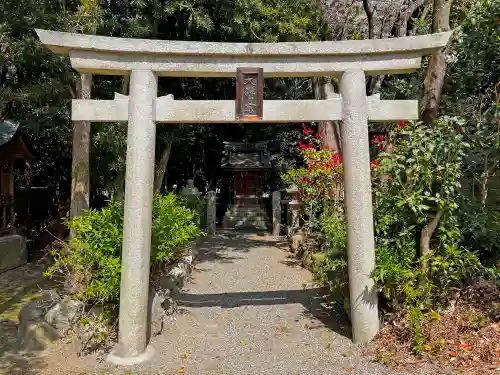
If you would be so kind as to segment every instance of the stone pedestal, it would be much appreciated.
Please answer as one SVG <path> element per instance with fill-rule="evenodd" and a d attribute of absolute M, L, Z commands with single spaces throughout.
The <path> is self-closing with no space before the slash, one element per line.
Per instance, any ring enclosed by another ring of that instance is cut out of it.
<path fill-rule="evenodd" d="M 27 263 L 27 258 L 28 256 L 26 246 L 26 241 L 25 237 L 18 235 L 8 235 L 0 238 L 0 273 L 23 265 Z"/>

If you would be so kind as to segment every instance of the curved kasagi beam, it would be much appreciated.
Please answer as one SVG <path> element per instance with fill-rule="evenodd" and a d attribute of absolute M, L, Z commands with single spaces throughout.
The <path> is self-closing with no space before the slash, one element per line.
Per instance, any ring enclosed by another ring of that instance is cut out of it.
<path fill-rule="evenodd" d="M 235 77 L 237 67 L 259 67 L 264 69 L 264 75 L 268 77 L 291 76 L 335 75 L 347 70 L 364 70 L 367 74 L 404 73 L 416 70 L 420 67 L 421 56 L 432 53 L 446 46 L 452 32 L 410 37 L 369 40 L 356 40 L 329 42 L 242 43 L 178 41 L 121 38 L 68 33 L 37 29 L 36 31 L 41 41 L 54 52 L 70 56 L 72 65 L 77 71 L 99 74 L 123 75 L 132 70 L 143 69 L 154 70 L 158 75 L 201 77 Z"/>

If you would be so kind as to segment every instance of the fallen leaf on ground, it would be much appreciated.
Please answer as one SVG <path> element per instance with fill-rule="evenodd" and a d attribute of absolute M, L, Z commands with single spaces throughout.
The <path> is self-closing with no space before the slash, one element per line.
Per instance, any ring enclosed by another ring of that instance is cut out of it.
<path fill-rule="evenodd" d="M 185 373 L 185 372 L 184 368 L 180 368 L 178 371 L 178 373 L 182 373 L 181 374 Z"/>
<path fill-rule="evenodd" d="M 343 355 L 341 356 L 347 357 L 354 356 L 354 353 L 352 352 L 346 352 L 341 354 Z"/>
<path fill-rule="evenodd" d="M 183 357 L 184 358 L 186 359 L 190 356 L 188 354 L 184 354 Z"/>
<path fill-rule="evenodd" d="M 459 348 L 462 349 L 463 349 L 467 350 L 472 349 L 473 345 L 469 343 L 463 342 L 459 344 Z"/>
<path fill-rule="evenodd" d="M 327 345 L 327 349 L 331 349 L 332 347 L 331 343 L 328 343 Z"/>
<path fill-rule="evenodd" d="M 244 344 L 248 342 L 248 340 L 246 339 L 241 339 L 240 342 Z"/>

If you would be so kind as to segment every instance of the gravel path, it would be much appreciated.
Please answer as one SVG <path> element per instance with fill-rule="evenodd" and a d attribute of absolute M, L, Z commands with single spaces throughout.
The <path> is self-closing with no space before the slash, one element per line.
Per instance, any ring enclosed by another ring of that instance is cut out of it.
<path fill-rule="evenodd" d="M 164 333 L 153 341 L 157 354 L 149 370 L 158 369 L 159 373 L 181 372 L 200 375 L 221 374 L 243 375 L 272 374 L 281 375 L 318 374 L 386 374 L 387 370 L 369 361 L 360 354 L 360 349 L 351 343 L 347 323 L 341 314 L 326 315 L 321 305 L 318 290 L 312 287 L 311 276 L 308 271 L 288 265 L 287 253 L 269 238 L 227 232 L 211 238 L 205 238 L 199 254 L 200 261 L 186 290 L 178 299 L 182 314 L 176 316 L 176 322 L 168 326 Z"/>

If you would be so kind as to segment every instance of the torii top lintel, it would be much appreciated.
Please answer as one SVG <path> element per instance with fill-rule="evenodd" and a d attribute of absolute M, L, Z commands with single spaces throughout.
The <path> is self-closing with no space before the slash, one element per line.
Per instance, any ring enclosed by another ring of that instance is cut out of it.
<path fill-rule="evenodd" d="M 36 31 L 41 41 L 54 52 L 69 55 L 74 69 L 81 72 L 112 75 L 125 75 L 134 70 L 151 70 L 162 76 L 209 77 L 235 77 L 237 67 L 248 67 L 263 68 L 265 77 L 272 77 L 328 75 L 338 75 L 347 70 L 363 70 L 366 74 L 373 75 L 385 73 L 406 73 L 417 70 L 421 64 L 421 56 L 429 54 L 446 47 L 452 32 L 409 37 L 387 39 L 310 42 L 261 43 L 231 43 L 157 40 L 122 38 L 68 33 L 37 29 Z"/>

